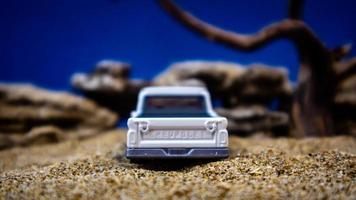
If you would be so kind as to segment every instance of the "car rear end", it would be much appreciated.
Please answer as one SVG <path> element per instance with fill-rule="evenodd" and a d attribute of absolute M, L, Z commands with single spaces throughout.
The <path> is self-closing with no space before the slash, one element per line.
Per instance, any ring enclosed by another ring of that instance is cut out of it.
<path fill-rule="evenodd" d="M 130 118 L 128 121 L 128 131 L 126 156 L 131 159 L 173 158 L 222 158 L 227 157 L 229 153 L 228 148 L 228 133 L 226 129 L 227 121 L 224 117 L 206 117 L 202 118 L 198 117 L 186 118 L 177 117 L 165 118 L 157 117 L 159 118 Z"/>

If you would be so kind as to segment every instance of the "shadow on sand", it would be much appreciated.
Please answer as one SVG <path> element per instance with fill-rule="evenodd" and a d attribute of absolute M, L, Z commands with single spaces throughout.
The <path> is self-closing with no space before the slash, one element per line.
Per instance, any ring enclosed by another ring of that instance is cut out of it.
<path fill-rule="evenodd" d="M 211 162 L 219 161 L 229 159 L 231 159 L 231 155 L 227 158 L 212 158 L 200 159 L 187 158 L 185 159 L 181 158 L 159 159 L 130 159 L 132 160 L 127 159 L 124 153 L 124 147 L 120 147 L 122 148 L 122 150 L 117 152 L 123 152 L 113 156 L 114 159 L 118 161 L 121 166 L 124 166 L 130 168 L 138 168 L 156 171 L 177 171 L 194 167 L 195 166 L 207 164 Z"/>
<path fill-rule="evenodd" d="M 225 159 L 151 159 L 149 160 L 130 160 L 131 163 L 133 163 L 137 164 L 138 168 L 140 168 L 157 171 L 177 171 L 189 168 L 200 165 L 207 164 L 211 162 L 223 160 Z"/>

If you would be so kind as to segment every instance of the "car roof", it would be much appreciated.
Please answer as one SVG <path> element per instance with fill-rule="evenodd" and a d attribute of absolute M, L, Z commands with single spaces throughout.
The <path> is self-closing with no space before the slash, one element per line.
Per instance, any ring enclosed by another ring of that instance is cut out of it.
<path fill-rule="evenodd" d="M 140 92 L 140 95 L 195 95 L 200 94 L 204 95 L 208 94 L 207 90 L 203 87 L 199 87 L 183 86 L 150 86 L 152 87 L 147 87 L 143 88 Z"/>

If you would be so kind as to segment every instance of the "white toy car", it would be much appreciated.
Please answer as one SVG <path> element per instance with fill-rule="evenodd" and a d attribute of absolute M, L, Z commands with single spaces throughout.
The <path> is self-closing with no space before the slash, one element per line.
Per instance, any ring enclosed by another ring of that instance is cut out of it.
<path fill-rule="evenodd" d="M 126 157 L 130 159 L 172 158 L 218 158 L 229 157 L 228 142 L 227 119 L 219 116 L 213 111 L 209 94 L 206 89 L 198 87 L 146 87 L 139 92 L 137 110 L 132 112 L 131 117 L 128 121 L 127 144 Z"/>

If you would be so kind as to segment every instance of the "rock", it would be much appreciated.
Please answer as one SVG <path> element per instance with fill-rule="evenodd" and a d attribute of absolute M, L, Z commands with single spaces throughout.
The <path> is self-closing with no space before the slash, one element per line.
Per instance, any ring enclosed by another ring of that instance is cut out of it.
<path fill-rule="evenodd" d="M 129 64 L 117 61 L 109 60 L 103 60 L 98 62 L 95 69 L 92 73 L 88 74 L 80 73 L 74 74 L 72 78 L 72 83 L 73 87 L 79 90 L 88 91 L 96 91 L 100 89 L 100 91 L 111 92 L 122 92 L 128 86 L 127 79 L 130 74 L 131 67 Z"/>
<path fill-rule="evenodd" d="M 242 103 L 247 104 L 268 104 L 271 100 L 292 95 L 292 87 L 289 81 L 287 69 L 283 68 L 270 67 L 265 65 L 259 64 L 253 64 L 247 68 L 245 72 L 241 77 L 234 79 L 231 85 L 231 91 L 233 91 L 232 95 Z"/>
<path fill-rule="evenodd" d="M 105 109 L 100 107 L 90 101 L 65 92 L 57 92 L 44 90 L 31 85 L 17 84 L 0 84 L 0 135 L 7 135 L 7 138 L 1 136 L 4 140 L 8 140 L 9 146 L 20 145 L 25 145 L 38 143 L 57 142 L 64 139 L 80 137 L 75 135 L 69 136 L 72 133 L 82 129 L 89 129 L 93 133 L 97 133 L 101 131 L 115 127 L 118 116 Z M 5 147 L 6 143 L 0 146 Z M 61 135 L 67 135 L 64 137 Z"/>
<path fill-rule="evenodd" d="M 131 67 L 130 64 L 112 60 L 103 60 L 97 63 L 95 73 L 98 74 L 105 74 L 103 75 L 109 74 L 114 77 L 119 78 L 129 78 L 130 74 Z"/>
<path fill-rule="evenodd" d="M 334 100 L 334 103 L 337 105 L 341 105 L 348 106 L 354 108 L 356 108 L 356 73 L 355 75 L 347 78 L 343 80 L 339 84 L 337 88 L 336 93 Z"/>
<path fill-rule="evenodd" d="M 74 74 L 71 80 L 73 88 L 83 93 L 87 97 L 95 101 L 100 105 L 105 107 L 119 114 L 124 117 L 128 116 L 131 110 L 133 110 L 136 105 L 137 97 L 140 89 L 145 86 L 150 85 L 146 81 L 140 80 L 129 80 L 128 77 L 130 73 L 130 65 L 125 63 L 115 61 L 107 60 L 103 60 L 98 63 L 94 72 L 87 74 L 80 73 Z"/>
<path fill-rule="evenodd" d="M 205 83 L 200 80 L 196 79 L 186 79 L 188 80 L 184 80 L 180 82 L 180 86 L 189 86 L 202 87 L 206 87 Z"/>
<path fill-rule="evenodd" d="M 196 82 L 202 83 L 208 88 L 212 95 L 216 96 L 220 96 L 227 92 L 231 86 L 232 82 L 237 78 L 242 76 L 246 70 L 244 67 L 238 64 L 225 62 L 194 61 L 188 61 L 184 62 L 180 62 L 172 64 L 169 68 L 154 78 L 154 83 L 157 85 L 165 85 L 172 86 L 187 85 L 187 80 L 195 80 L 191 86 L 196 86 Z"/>
<path fill-rule="evenodd" d="M 35 127 L 23 137 L 21 141 L 17 142 L 22 146 L 27 146 L 36 144 L 36 145 L 40 144 L 55 143 L 65 140 L 65 135 L 62 130 L 61 131 L 58 127 L 52 126 L 45 126 L 41 127 Z"/>
<path fill-rule="evenodd" d="M 234 107 L 243 104 L 259 104 L 266 105 L 276 98 L 282 98 L 285 100 L 290 100 L 289 96 L 292 94 L 292 87 L 289 81 L 287 69 L 282 68 L 270 67 L 260 64 L 254 64 L 250 66 L 243 66 L 235 63 L 219 62 L 191 61 L 174 63 L 165 71 L 159 75 L 154 79 L 154 83 L 158 85 L 186 85 L 190 82 L 194 87 L 198 83 L 206 86 L 212 95 L 212 96 L 222 100 L 224 107 Z"/>
<path fill-rule="evenodd" d="M 126 86 L 126 81 L 122 79 L 115 79 L 115 77 L 108 75 L 103 74 L 96 76 L 87 76 L 86 74 L 80 73 L 76 73 L 72 78 L 72 83 L 73 87 L 79 90 L 90 92 L 94 92 L 98 90 L 99 87 L 101 91 L 106 92 L 120 92 L 124 90 L 127 85 Z"/>
<path fill-rule="evenodd" d="M 277 112 L 269 111 L 265 108 L 261 106 L 241 106 L 231 109 L 226 109 L 220 108 L 216 110 L 218 114 L 227 118 L 228 120 L 228 129 L 229 133 L 241 135 L 243 136 L 250 135 L 260 132 L 269 133 L 275 136 L 288 135 L 289 129 L 289 118 L 287 113 L 281 112 Z"/>

